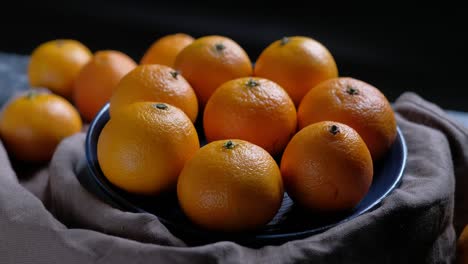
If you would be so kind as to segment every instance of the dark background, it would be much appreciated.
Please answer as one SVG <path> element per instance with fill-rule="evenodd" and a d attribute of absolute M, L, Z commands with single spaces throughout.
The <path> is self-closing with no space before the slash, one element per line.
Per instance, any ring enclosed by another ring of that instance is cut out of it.
<path fill-rule="evenodd" d="M 152 42 L 163 35 L 182 32 L 198 37 L 211 34 L 225 35 L 237 41 L 248 53 L 253 61 L 269 43 L 284 36 L 301 35 L 310 36 L 323 43 L 334 56 L 342 76 L 350 76 L 370 83 L 382 90 L 392 102 L 404 91 L 413 91 L 445 108 L 468 111 L 467 88 L 465 77 L 466 63 L 467 31 L 464 8 L 456 6 L 443 6 L 437 2 L 435 6 L 419 5 L 412 7 L 379 1 L 379 6 L 357 5 L 353 2 L 344 5 L 338 1 L 325 4 L 314 2 L 281 1 L 276 4 L 270 2 L 218 1 L 202 2 L 178 1 L 121 0 L 115 1 L 37 1 L 30 2 L 16 1 L 3 6 L 0 51 L 24 54 L 30 54 L 35 47 L 41 43 L 55 38 L 73 38 L 82 42 L 92 50 L 113 49 L 123 51 L 138 61 Z"/>

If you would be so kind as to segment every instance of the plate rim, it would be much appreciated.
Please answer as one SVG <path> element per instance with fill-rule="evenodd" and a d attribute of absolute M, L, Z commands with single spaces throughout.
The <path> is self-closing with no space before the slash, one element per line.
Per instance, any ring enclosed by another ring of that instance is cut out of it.
<path fill-rule="evenodd" d="M 90 157 L 93 155 L 90 147 L 92 144 L 92 133 L 95 129 L 103 115 L 109 115 L 109 102 L 101 109 L 91 123 L 87 131 L 85 141 L 85 153 L 88 172 L 92 175 L 93 180 L 106 195 L 110 199 L 123 209 L 139 213 L 148 213 L 155 216 L 166 226 L 170 229 L 170 227 L 184 230 L 185 233 L 195 234 L 199 234 L 202 230 L 200 232 L 187 229 L 173 223 L 165 218 L 145 210 L 137 206 L 133 203 L 125 199 L 119 194 L 113 190 L 114 186 L 106 186 L 107 184 L 98 179 L 98 176 L 94 173 L 102 170 L 96 166 L 95 161 Z M 288 232 L 280 234 L 254 234 L 249 239 L 259 240 L 294 239 L 302 238 L 316 234 L 354 219 L 373 210 L 393 191 L 399 186 L 403 177 L 407 161 L 407 146 L 405 138 L 399 126 L 397 124 L 397 136 L 399 140 L 395 140 L 395 142 L 399 142 L 402 150 L 401 165 L 398 169 L 397 177 L 390 187 L 377 199 L 363 209 L 357 214 L 352 215 L 334 223 L 308 230 Z M 209 233 L 210 236 L 217 235 Z"/>

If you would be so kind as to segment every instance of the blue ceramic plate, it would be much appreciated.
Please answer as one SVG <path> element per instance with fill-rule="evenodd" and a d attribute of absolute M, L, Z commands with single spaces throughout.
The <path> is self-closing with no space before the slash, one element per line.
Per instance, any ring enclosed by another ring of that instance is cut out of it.
<path fill-rule="evenodd" d="M 114 186 L 106 179 L 101 170 L 97 158 L 97 141 L 102 129 L 109 119 L 108 103 L 99 113 L 90 125 L 86 139 L 86 158 L 90 176 L 110 200 L 124 209 L 136 212 L 147 212 L 156 215 L 169 230 L 189 243 L 194 245 L 223 240 L 235 241 L 248 246 L 259 246 L 277 244 L 290 240 L 306 237 L 318 233 L 352 219 L 377 207 L 386 196 L 400 184 L 406 161 L 407 151 L 404 137 L 399 129 L 395 143 L 382 161 L 374 165 L 374 178 L 369 191 L 363 200 L 352 210 L 333 214 L 321 215 L 308 213 L 299 207 L 285 194 L 282 206 L 273 220 L 263 228 L 254 232 L 230 234 L 210 232 L 199 228 L 191 223 L 182 212 L 178 204 L 177 198 L 175 193 L 157 197 L 144 197 L 130 194 Z M 196 126 L 200 136 L 202 146 L 205 142 L 201 126 L 197 122 Z"/>

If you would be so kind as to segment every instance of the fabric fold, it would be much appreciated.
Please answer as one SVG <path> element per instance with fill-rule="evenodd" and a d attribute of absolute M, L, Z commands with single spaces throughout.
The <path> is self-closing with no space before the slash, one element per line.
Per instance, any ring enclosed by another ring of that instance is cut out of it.
<path fill-rule="evenodd" d="M 84 156 L 84 133 L 78 134 L 63 141 L 57 149 L 47 171 L 48 181 L 44 188 L 45 202 L 41 202 L 38 191 L 30 192 L 36 186 L 32 180 L 23 181 L 23 187 L 17 180 L 22 175 L 16 175 L 3 148 L 0 146 L 0 239 L 0 263 L 186 263 L 300 263 L 307 262 L 330 263 L 452 263 L 455 255 L 455 237 L 454 221 L 457 229 L 468 222 L 467 213 L 467 194 L 462 192 L 468 188 L 467 176 L 468 172 L 468 130 L 447 117 L 441 109 L 412 93 L 405 93 L 394 103 L 398 124 L 406 139 L 408 147 L 408 159 L 401 185 L 382 201 L 380 206 L 369 212 L 314 236 L 275 246 L 267 246 L 257 249 L 250 248 L 226 241 L 194 247 L 186 245 L 182 237 L 176 237 L 152 214 L 126 212 L 112 206 L 93 194 L 92 187 L 81 181 L 80 172 L 85 169 Z"/>

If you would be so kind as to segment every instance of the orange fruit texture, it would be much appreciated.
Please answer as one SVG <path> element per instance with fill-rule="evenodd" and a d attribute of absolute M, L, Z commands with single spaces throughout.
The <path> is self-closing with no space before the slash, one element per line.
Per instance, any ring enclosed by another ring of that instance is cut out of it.
<path fill-rule="evenodd" d="M 205 36 L 196 40 L 181 51 L 176 58 L 175 68 L 181 72 L 183 76 L 187 79 L 194 89 L 202 106 L 204 106 L 213 92 L 222 84 L 226 81 L 241 77 L 252 76 L 252 64 L 246 52 L 235 42 L 231 39 L 221 36 Z"/>
<path fill-rule="evenodd" d="M 286 90 L 297 107 L 304 95 L 317 84 L 328 79 L 338 77 L 338 72 L 335 60 L 327 48 L 317 41 L 307 37 L 296 36 L 292 37 L 285 37 L 272 43 L 263 50 L 255 64 L 254 75 L 269 79 L 277 83 Z"/>
<path fill-rule="evenodd" d="M 468 263 L 468 223 L 464 228 L 457 241 L 457 263 L 460 264 L 464 264 Z"/>
<path fill-rule="evenodd" d="M 371 184 L 373 176 L 373 163 L 368 149 L 364 142 L 356 131 L 347 125 L 336 122 L 330 122 L 326 121 L 313 124 L 306 127 L 297 133 L 289 143 L 284 152 L 281 162 L 281 170 L 286 190 L 293 200 L 307 209 L 315 211 L 334 211 L 351 209 L 357 205 L 367 193 Z"/>
<path fill-rule="evenodd" d="M 175 34 L 167 35 L 155 41 L 145 53 L 140 62 L 142 64 L 159 64 L 168 66 L 173 68 L 174 66 L 175 59 L 179 52 L 194 41 L 194 38 L 186 34 L 180 33 Z"/>
<path fill-rule="evenodd" d="M 274 159 L 262 148 L 243 140 L 223 140 L 212 142 L 202 147 L 184 167 L 179 177 L 177 188 L 177 193 L 180 204 L 184 212 L 193 222 L 202 227 L 211 230 L 229 232 L 252 230 L 268 223 L 274 216 L 280 207 L 284 193 L 280 171 Z"/>
<path fill-rule="evenodd" d="M 273 82 L 266 79 L 253 77 L 243 77 L 226 82 L 217 89 L 208 101 L 205 109 L 203 118 L 205 134 L 208 141 L 220 140 L 230 138 L 235 138 L 245 140 L 255 144 L 265 149 L 272 155 L 280 154 L 296 130 L 297 123 L 296 110 L 294 104 L 286 92 L 280 86 Z"/>
<path fill-rule="evenodd" d="M 34 91 L 30 91 L 25 95 L 15 98 L 6 105 L 0 117 L 0 135 L 8 150 L 15 157 L 20 160 L 34 162 L 42 162 L 50 160 L 56 147 L 62 139 L 80 131 L 82 127 L 82 123 L 78 111 L 65 99 L 55 94 L 43 93 L 38 93 Z"/>
<path fill-rule="evenodd" d="M 91 51 L 81 43 L 75 40 L 64 39 L 45 42 L 38 46 L 32 53 L 28 67 L 28 76 L 29 82 L 32 87 L 44 87 L 59 95 L 66 97 L 67 99 L 71 98 L 73 89 L 73 84 L 83 66 L 91 59 L 92 55 Z"/>
<path fill-rule="evenodd" d="M 303 128 L 310 124 L 326 120 L 340 122 L 349 125 L 358 132 L 367 145 L 374 160 L 381 159 L 390 148 L 396 138 L 397 130 L 395 116 L 390 104 L 386 98 L 378 89 L 367 83 L 351 78 L 335 78 L 323 82 L 312 89 L 303 99 L 298 109 L 298 119 L 299 127 Z"/>
<path fill-rule="evenodd" d="M 110 100 L 110 115 L 113 116 L 117 109 L 134 102 L 150 101 L 155 102 L 164 102 L 175 106 L 181 109 L 189 117 L 192 122 L 195 122 L 198 112 L 198 104 L 196 95 L 191 86 L 179 72 L 169 67 L 162 65 L 155 64 L 153 65 L 140 65 L 130 72 L 118 83 Z"/>
<path fill-rule="evenodd" d="M 154 195 L 175 190 L 179 174 L 187 160 L 189 160 L 199 148 L 199 141 L 197 133 L 190 119 L 178 108 L 165 103 L 155 102 L 136 102 L 120 109 L 117 115 L 112 116 L 103 129 L 98 139 L 97 148 L 98 161 L 104 174 L 109 181 L 118 187 L 131 193 L 147 195 Z"/>
<path fill-rule="evenodd" d="M 73 98 L 76 106 L 86 121 L 91 121 L 99 111 L 109 100 L 115 87 L 122 77 L 132 70 L 137 66 L 133 60 L 125 54 L 121 52 L 112 50 L 97 51 L 92 59 L 83 67 L 75 81 Z"/>

